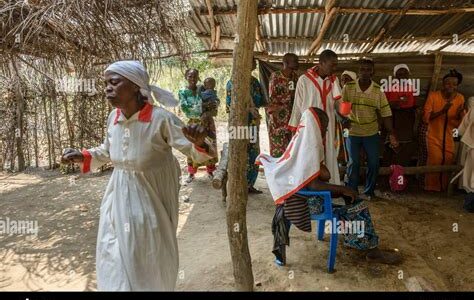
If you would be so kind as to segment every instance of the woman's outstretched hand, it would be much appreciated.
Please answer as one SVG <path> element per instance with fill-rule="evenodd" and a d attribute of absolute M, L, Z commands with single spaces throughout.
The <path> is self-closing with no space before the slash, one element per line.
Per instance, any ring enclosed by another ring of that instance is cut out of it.
<path fill-rule="evenodd" d="M 199 125 L 187 125 L 189 126 L 185 126 L 181 129 L 185 137 L 192 143 L 200 147 L 204 146 L 204 141 L 208 134 L 206 129 L 203 127 Z"/>
<path fill-rule="evenodd" d="M 70 148 L 66 148 L 63 153 L 62 157 L 61 158 L 61 163 L 67 164 L 70 163 L 78 163 L 83 162 L 84 158 L 83 154 L 78 150 Z"/>

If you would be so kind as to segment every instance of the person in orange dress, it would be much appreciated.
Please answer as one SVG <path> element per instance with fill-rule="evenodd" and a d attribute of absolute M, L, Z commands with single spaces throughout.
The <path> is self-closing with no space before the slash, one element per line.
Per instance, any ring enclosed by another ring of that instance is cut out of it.
<path fill-rule="evenodd" d="M 435 165 L 451 165 L 455 163 L 455 147 L 453 135 L 453 130 L 459 126 L 464 114 L 464 96 L 457 91 L 459 85 L 462 81 L 462 75 L 455 70 L 450 70 L 448 74 L 443 77 L 443 85 L 441 90 L 430 93 L 424 107 L 423 120 L 428 126 L 428 130 L 426 135 L 426 139 L 428 154 L 426 165 L 430 166 Z M 443 191 L 447 189 L 448 183 L 448 173 L 427 173 L 425 176 L 425 184 L 424 189 L 428 191 Z"/>

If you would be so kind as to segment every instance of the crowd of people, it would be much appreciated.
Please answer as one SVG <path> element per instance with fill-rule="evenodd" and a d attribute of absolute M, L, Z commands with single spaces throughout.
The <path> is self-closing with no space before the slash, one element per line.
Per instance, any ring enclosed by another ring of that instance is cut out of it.
<path fill-rule="evenodd" d="M 333 207 L 343 221 L 360 221 L 366 224 L 364 236 L 344 232 L 346 246 L 365 252 L 368 261 L 395 264 L 402 260 L 397 254 L 379 250 L 379 238 L 375 231 L 367 202 L 374 198 L 380 164 L 381 144 L 385 145 L 382 163 L 407 166 L 414 154 L 411 150 L 417 141 L 420 152 L 419 165 L 455 165 L 455 139 L 459 136 L 462 142 L 461 161 L 464 167 L 460 184 L 467 192 L 464 209 L 474 212 L 474 178 L 472 172 L 474 157 L 474 97 L 470 98 L 467 106 L 458 88 L 462 81 L 462 75 L 454 69 L 444 76 L 441 91 L 430 92 L 422 109 L 420 126 L 416 126 L 417 108 L 413 90 L 384 90 L 374 81 L 375 63 L 369 59 L 360 59 L 358 71 L 345 70 L 339 79 L 335 74 L 338 62 L 337 54 L 330 50 L 323 50 L 319 57 L 319 62 L 299 76 L 298 56 L 290 53 L 283 56 L 283 68 L 271 74 L 267 99 L 257 78 L 252 77 L 249 89 L 251 100 L 248 113 L 248 126 L 257 128 L 257 138 L 248 143 L 247 179 L 248 193 L 262 193 L 255 188 L 259 166 L 263 167 L 268 185 L 276 207 L 272 228 L 275 239 L 273 252 L 279 264 L 285 264 L 285 246 L 289 244 L 288 231 L 291 223 L 301 230 L 310 231 L 309 212 L 321 210 L 320 198 L 302 197 L 296 193 L 302 189 L 330 191 L 333 198 L 341 197 L 345 203 Z M 217 161 L 215 118 L 220 101 L 215 89 L 217 81 L 207 77 L 201 86 L 198 70 L 190 69 L 185 72 L 186 86 L 178 92 L 179 103 L 170 93 L 150 84 L 148 74 L 142 64 L 136 61 L 118 61 L 105 70 L 106 97 L 115 109 L 109 115 L 106 139 L 101 146 L 85 150 L 66 149 L 62 158 L 63 163 L 80 163 L 82 172 L 86 172 L 110 162 L 115 166 L 101 205 L 97 251 L 97 281 L 99 290 L 174 290 L 178 269 L 178 252 L 176 234 L 178 219 L 178 199 L 181 169 L 171 150 L 175 148 L 187 156 L 188 184 L 193 181 L 199 166 L 205 166 L 208 176 L 212 178 Z M 266 110 L 271 154 L 260 154 L 258 131 L 261 122 L 260 107 Z M 448 176 L 443 172 L 425 174 L 424 186 L 427 191 L 441 191 L 447 188 Z M 165 106 L 180 106 L 188 121 L 187 125 L 166 109 L 152 105 L 153 98 Z M 400 80 L 410 78 L 410 69 L 406 64 L 394 66 L 393 75 Z M 232 110 L 232 101 L 240 101 L 232 95 L 232 80 L 226 83 L 226 112 Z M 365 188 L 359 193 L 360 169 L 366 163 Z M 341 182 L 340 163 L 347 162 L 347 174 Z M 416 140 L 416 132 L 423 137 Z"/>

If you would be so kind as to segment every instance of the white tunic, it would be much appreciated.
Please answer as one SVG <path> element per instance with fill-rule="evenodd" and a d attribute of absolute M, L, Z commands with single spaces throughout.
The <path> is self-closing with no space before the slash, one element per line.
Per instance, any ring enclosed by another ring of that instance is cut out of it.
<path fill-rule="evenodd" d="M 202 149 L 198 149 L 185 138 L 181 130 L 183 124 L 175 115 L 163 109 L 146 104 L 144 108 L 128 119 L 117 108 L 109 114 L 107 137 L 101 146 L 83 151 L 85 158 L 82 168 L 84 173 L 112 161 L 114 169 L 101 204 L 96 259 L 97 281 L 98 289 L 111 291 L 152 290 L 162 291 L 174 290 L 178 271 L 178 251 L 176 233 L 178 221 L 178 195 L 180 186 L 179 179 L 181 173 L 179 163 L 172 153 L 172 147 L 198 161 L 204 161 L 210 158 Z"/>
<path fill-rule="evenodd" d="M 328 76 L 323 80 L 315 71 L 309 71 L 300 77 L 297 83 L 295 94 L 295 98 L 291 116 L 289 126 L 296 127 L 299 123 L 303 112 L 310 107 L 316 107 L 322 109 L 328 114 L 329 120 L 328 129 L 325 140 L 325 163 L 331 175 L 330 183 L 340 185 L 340 177 L 337 159 L 338 153 L 338 144 L 335 131 L 336 125 L 335 102 L 341 98 L 341 92 L 338 80 L 336 76 Z M 317 81 L 321 90 L 321 92 L 313 81 Z M 313 76 L 313 80 L 309 76 Z"/>
<path fill-rule="evenodd" d="M 461 165 L 464 165 L 462 178 L 460 182 L 461 187 L 465 189 L 466 192 L 470 193 L 474 193 L 474 108 L 471 108 L 468 112 L 464 117 L 459 127 L 459 132 L 462 136 L 461 143 L 462 151 L 460 156 L 461 160 Z"/>

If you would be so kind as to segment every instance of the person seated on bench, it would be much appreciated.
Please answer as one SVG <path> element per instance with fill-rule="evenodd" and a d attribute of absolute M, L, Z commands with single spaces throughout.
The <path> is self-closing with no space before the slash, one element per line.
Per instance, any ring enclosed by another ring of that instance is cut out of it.
<path fill-rule="evenodd" d="M 277 206 L 272 225 L 272 231 L 274 235 L 274 245 L 273 252 L 281 265 L 286 263 L 285 247 L 289 244 L 289 229 L 291 224 L 304 231 L 311 232 L 311 226 L 310 213 L 318 214 L 322 212 L 322 200 L 317 197 L 305 197 L 295 194 L 301 190 L 330 191 L 332 198 L 344 197 L 345 205 L 333 205 L 334 212 L 338 214 L 340 220 L 354 224 L 356 222 L 362 224 L 360 232 L 344 233 L 344 245 L 360 250 L 367 251 L 366 256 L 367 261 L 389 264 L 396 264 L 401 261 L 400 256 L 389 252 L 378 250 L 379 239 L 373 226 L 367 203 L 359 198 L 357 192 L 347 187 L 327 183 L 331 176 L 324 163 L 324 148 L 323 137 L 326 132 L 328 124 L 328 116 L 323 110 L 312 107 L 304 112 L 296 132 L 283 155 L 278 159 L 262 153 L 258 158 L 258 164 L 262 165 L 265 171 L 265 176 L 273 198 Z"/>

